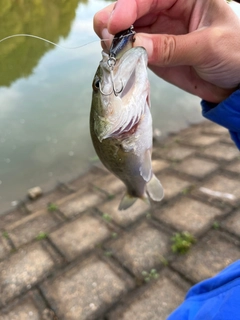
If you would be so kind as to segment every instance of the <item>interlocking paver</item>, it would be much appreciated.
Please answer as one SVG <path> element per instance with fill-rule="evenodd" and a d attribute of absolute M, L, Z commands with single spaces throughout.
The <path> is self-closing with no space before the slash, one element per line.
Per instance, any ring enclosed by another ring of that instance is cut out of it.
<path fill-rule="evenodd" d="M 26 217 L 8 226 L 6 229 L 11 239 L 16 247 L 18 247 L 29 242 L 34 239 L 38 236 L 40 232 L 48 233 L 53 227 L 57 226 L 60 221 L 54 213 L 50 213 L 45 211 L 39 211 Z"/>
<path fill-rule="evenodd" d="M 59 276 L 52 280 L 47 280 L 42 287 L 44 294 L 56 312 L 57 316 L 63 320 L 84 320 L 99 319 L 99 316 L 113 303 L 119 300 L 119 299 L 127 290 L 133 286 L 132 280 L 124 273 L 115 266 L 112 266 L 101 260 L 93 257 L 81 264 L 76 265 Z"/>
<path fill-rule="evenodd" d="M 181 179 L 175 176 L 168 174 L 161 174 L 161 173 L 156 175 L 161 182 L 162 185 L 164 190 L 164 200 L 167 200 L 177 195 L 183 191 L 186 188 L 190 187 L 191 183 L 187 181 Z"/>
<path fill-rule="evenodd" d="M 218 143 L 205 149 L 203 153 L 203 154 L 215 159 L 229 161 L 234 159 L 240 155 L 239 152 L 239 151 L 235 146 L 227 145 L 222 143 Z"/>
<path fill-rule="evenodd" d="M 150 208 L 150 204 L 148 204 L 139 199 L 128 209 L 119 211 L 118 209 L 122 196 L 120 198 L 119 196 L 110 201 L 109 201 L 98 207 L 98 210 L 103 214 L 108 214 L 112 220 L 122 227 L 125 227 L 136 221 L 139 217 L 143 216 Z"/>
<path fill-rule="evenodd" d="M 18 299 L 5 308 L 0 311 L 0 320 L 54 320 L 54 314 L 52 310 L 48 309 L 37 292 L 31 291 L 25 295 L 25 296 L 20 299 Z"/>
<path fill-rule="evenodd" d="M 153 268 L 160 266 L 165 257 L 168 253 L 170 249 L 169 236 L 163 232 L 151 226 L 144 222 L 135 229 L 130 233 L 127 233 L 111 243 L 106 245 L 107 249 L 111 251 L 113 255 L 117 257 L 119 261 L 129 269 L 134 275 L 138 277 L 142 277 L 142 271 L 148 271 Z"/>
<path fill-rule="evenodd" d="M 96 244 L 100 243 L 107 238 L 111 234 L 109 230 L 106 225 L 95 218 L 90 216 L 83 216 L 63 226 L 50 234 L 49 237 L 63 254 L 70 260 L 74 259 L 79 255 L 85 252 L 94 248 Z"/>
<path fill-rule="evenodd" d="M 178 144 L 174 144 L 167 148 L 157 148 L 155 152 L 163 158 L 166 159 L 174 161 L 180 161 L 191 155 L 195 154 L 195 150 L 187 147 L 176 145 Z"/>
<path fill-rule="evenodd" d="M 198 235 L 203 232 L 212 225 L 214 218 L 222 214 L 222 211 L 219 209 L 195 200 L 187 198 L 183 198 L 179 200 L 179 201 L 172 205 L 155 211 L 154 215 L 161 221 L 163 221 L 179 231 L 188 231 L 194 234 L 194 235 Z"/>
<path fill-rule="evenodd" d="M 173 278 L 177 277 L 171 272 L 161 272 L 158 280 L 154 284 L 142 291 L 133 298 L 129 297 L 120 307 L 116 308 L 111 312 L 109 316 L 109 320 L 151 320 L 166 320 L 167 316 L 183 301 L 185 294 L 185 290 L 177 285 Z M 182 280 L 178 279 L 179 283 Z"/>
<path fill-rule="evenodd" d="M 182 162 L 182 163 L 175 166 L 175 170 L 182 172 L 195 177 L 198 178 L 203 178 L 214 171 L 218 168 L 218 165 L 215 163 L 211 161 L 201 159 L 197 158 L 189 158 Z"/>
<path fill-rule="evenodd" d="M 218 134 L 220 135 L 228 133 L 228 130 L 226 128 L 216 124 L 212 124 L 210 125 L 204 126 L 202 130 L 203 133 L 212 134 Z"/>
<path fill-rule="evenodd" d="M 216 175 L 208 181 L 202 184 L 201 188 L 202 187 L 214 192 L 219 192 L 214 195 L 210 196 L 214 199 L 219 200 L 233 204 L 240 199 L 240 184 L 238 180 L 232 179 L 228 177 L 219 174 L 217 175 Z M 194 192 L 202 197 L 206 200 L 208 194 L 201 189 L 197 188 L 199 189 L 194 190 Z"/>
<path fill-rule="evenodd" d="M 152 169 L 154 173 L 158 172 L 168 167 L 169 167 L 169 165 L 166 161 L 157 159 L 153 159 L 152 162 Z"/>
<path fill-rule="evenodd" d="M 94 179 L 92 182 L 93 185 L 101 190 L 105 191 L 106 192 L 111 195 L 122 191 L 126 188 L 123 182 L 119 179 L 113 175 L 111 175 L 113 174 L 109 175 L 100 179 Z"/>
<path fill-rule="evenodd" d="M 104 199 L 104 195 L 101 193 L 95 190 L 91 190 L 83 189 L 77 193 L 69 195 L 70 196 L 66 197 L 58 202 L 57 203 L 60 211 L 67 217 L 73 217 L 78 214 L 83 212 L 89 208 L 93 206 L 95 206 L 102 202 Z"/>
<path fill-rule="evenodd" d="M 33 201 L 30 201 L 26 203 L 26 206 L 29 211 L 33 212 L 41 210 L 47 209 L 49 203 L 55 203 L 57 200 L 62 198 L 63 197 L 68 195 L 68 193 L 64 191 L 57 189 L 56 189 Z"/>
<path fill-rule="evenodd" d="M 180 270 L 182 273 L 195 282 L 198 282 L 202 280 L 213 276 L 227 266 L 233 262 L 240 258 L 240 248 L 227 239 L 217 231 L 212 231 L 211 234 L 206 237 L 201 241 L 194 246 L 186 256 L 182 256 L 172 263 L 172 264 L 176 270 Z"/>
<path fill-rule="evenodd" d="M 13 222 L 17 221 L 25 217 L 26 217 L 26 213 L 21 210 L 19 210 L 17 209 L 3 215 L 0 215 L 0 229 L 6 228 L 5 227 Z"/>
<path fill-rule="evenodd" d="M 0 260 L 4 258 L 5 258 L 5 257 L 9 252 L 10 254 L 11 249 L 12 249 L 7 239 L 5 238 L 7 237 L 1 236 L 0 239 Z M 6 236 L 8 236 L 7 233 Z"/>
<path fill-rule="evenodd" d="M 239 159 L 230 165 L 226 167 L 227 170 L 234 173 L 240 174 L 240 159 Z"/>
<path fill-rule="evenodd" d="M 219 137 L 215 136 L 198 134 L 191 134 L 193 133 L 185 135 L 182 137 L 180 137 L 179 141 L 183 143 L 197 147 L 203 147 L 211 145 L 216 142 L 219 141 Z"/>
<path fill-rule="evenodd" d="M 55 260 L 53 260 L 53 254 L 48 251 L 39 243 L 35 243 L 21 249 L 16 253 L 11 256 L 7 259 L 0 263 L 0 305 L 5 305 L 8 301 L 17 296 L 24 290 L 30 289 L 32 285 L 39 281 L 47 274 L 52 270 L 55 265 Z"/>
<path fill-rule="evenodd" d="M 239 237 L 240 237 L 240 210 L 237 211 L 233 213 L 235 214 L 233 214 L 226 219 L 222 224 L 224 228 L 225 228 L 230 232 L 234 234 Z"/>

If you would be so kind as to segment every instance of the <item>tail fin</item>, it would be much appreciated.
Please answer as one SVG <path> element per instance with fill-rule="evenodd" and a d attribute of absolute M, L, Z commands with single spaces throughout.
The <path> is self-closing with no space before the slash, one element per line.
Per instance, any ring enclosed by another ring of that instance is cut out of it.
<path fill-rule="evenodd" d="M 147 192 L 151 198 L 152 200 L 157 201 L 161 201 L 163 199 L 164 195 L 164 191 L 162 186 L 160 182 L 154 174 L 153 174 L 151 179 L 147 184 Z"/>

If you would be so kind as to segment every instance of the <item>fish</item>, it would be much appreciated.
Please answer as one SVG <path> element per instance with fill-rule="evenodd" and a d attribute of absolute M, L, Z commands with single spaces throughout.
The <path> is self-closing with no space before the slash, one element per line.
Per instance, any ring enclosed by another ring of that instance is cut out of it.
<path fill-rule="evenodd" d="M 126 188 L 126 192 L 119 205 L 119 210 L 125 210 L 132 206 L 138 198 L 149 204 L 149 197 L 155 201 L 161 201 L 164 195 L 163 187 L 153 172 L 151 163 L 153 134 L 152 125 L 152 119 L 150 111 L 150 87 L 147 70 L 147 63 L 148 59 L 146 50 L 142 47 L 132 47 L 133 37 L 132 30 L 130 30 L 128 41 L 124 38 L 128 35 L 125 30 L 122 34 L 124 35 L 121 39 L 119 34 L 114 39 L 109 52 L 102 51 L 102 57 L 92 83 L 93 90 L 90 117 L 90 132 L 94 148 L 99 158 L 105 167 L 125 184 Z"/>

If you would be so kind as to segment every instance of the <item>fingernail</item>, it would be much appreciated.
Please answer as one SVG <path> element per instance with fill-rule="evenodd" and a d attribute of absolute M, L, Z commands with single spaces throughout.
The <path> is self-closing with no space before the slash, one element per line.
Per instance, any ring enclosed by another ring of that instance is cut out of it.
<path fill-rule="evenodd" d="M 104 42 L 107 48 L 109 49 L 113 38 L 113 34 L 112 36 L 108 31 L 107 28 L 104 28 L 102 31 L 101 36 L 102 34 L 102 40 L 104 40 Z"/>
<path fill-rule="evenodd" d="M 117 2 L 118 3 L 117 1 L 114 5 L 113 9 L 110 16 L 109 21 L 111 19 L 114 13 L 117 6 Z"/>
<path fill-rule="evenodd" d="M 149 61 L 151 58 L 153 54 L 153 42 L 151 38 L 152 37 L 145 36 L 139 35 L 141 34 L 136 34 L 134 43 L 134 47 L 140 46 L 145 48 L 148 54 Z"/>

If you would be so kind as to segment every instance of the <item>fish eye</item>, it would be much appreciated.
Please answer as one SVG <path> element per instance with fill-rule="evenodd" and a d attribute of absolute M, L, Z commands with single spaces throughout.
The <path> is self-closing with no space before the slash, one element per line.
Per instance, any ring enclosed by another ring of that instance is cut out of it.
<path fill-rule="evenodd" d="M 98 91 L 100 87 L 100 79 L 98 78 L 96 79 L 94 79 L 92 86 L 94 91 Z"/>

